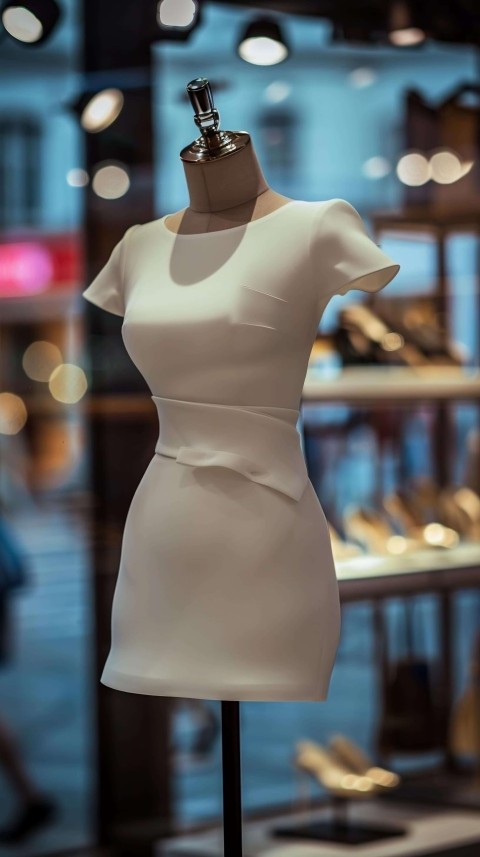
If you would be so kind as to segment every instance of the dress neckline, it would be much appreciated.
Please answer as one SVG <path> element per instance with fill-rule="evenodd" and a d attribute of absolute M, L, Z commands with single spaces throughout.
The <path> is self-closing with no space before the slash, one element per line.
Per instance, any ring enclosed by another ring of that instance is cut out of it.
<path fill-rule="evenodd" d="M 303 201 L 300 200 L 291 200 L 269 213 L 252 221 L 232 227 L 220 230 L 215 230 L 207 232 L 187 234 L 175 233 L 166 226 L 165 219 L 171 215 L 166 213 L 159 219 L 159 223 L 165 232 L 171 235 L 175 239 L 179 238 L 183 239 L 198 238 L 220 235 L 246 229 L 255 225 L 271 219 L 285 209 L 290 207 Z"/>

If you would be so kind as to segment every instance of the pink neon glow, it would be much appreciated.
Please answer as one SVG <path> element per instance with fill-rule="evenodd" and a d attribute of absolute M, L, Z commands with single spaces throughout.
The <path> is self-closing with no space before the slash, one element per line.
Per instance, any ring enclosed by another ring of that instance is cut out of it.
<path fill-rule="evenodd" d="M 47 248 L 37 243 L 29 242 L 20 242 L 16 243 L 0 244 L 0 297 L 30 295 L 39 293 L 48 289 L 53 273 L 53 262 L 51 254 Z"/>

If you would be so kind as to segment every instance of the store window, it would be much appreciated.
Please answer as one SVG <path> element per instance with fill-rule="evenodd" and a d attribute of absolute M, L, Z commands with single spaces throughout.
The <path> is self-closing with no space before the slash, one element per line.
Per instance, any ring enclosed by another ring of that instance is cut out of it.
<path fill-rule="evenodd" d="M 16 118 L 0 116 L 0 222 L 3 227 L 34 225 L 38 223 L 40 214 L 42 177 L 42 139 L 40 122 L 32 118 Z"/>
<path fill-rule="evenodd" d="M 288 180 L 288 176 L 294 173 L 296 161 L 296 149 L 295 119 L 288 109 L 267 109 L 258 116 L 258 137 L 266 157 L 265 168 L 275 181 Z"/>

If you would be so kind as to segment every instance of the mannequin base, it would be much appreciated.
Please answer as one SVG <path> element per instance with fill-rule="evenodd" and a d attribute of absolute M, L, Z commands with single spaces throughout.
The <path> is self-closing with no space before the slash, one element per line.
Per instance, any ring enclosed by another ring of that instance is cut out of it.
<path fill-rule="evenodd" d="M 407 833 L 407 829 L 396 825 L 382 826 L 366 824 L 361 824 L 354 820 L 349 820 L 347 816 L 348 810 L 352 805 L 353 801 L 348 798 L 332 795 L 330 801 L 332 809 L 332 814 L 330 818 L 306 822 L 293 826 L 279 827 L 272 831 L 274 836 L 300 839 L 319 840 L 349 845 L 369 844 L 393 837 L 402 836 Z"/>
<path fill-rule="evenodd" d="M 352 845 L 373 843 L 384 839 L 406 835 L 406 829 L 399 827 L 383 827 L 369 826 L 352 823 L 340 822 L 332 820 L 323 820 L 293 827 L 281 827 L 273 829 L 271 833 L 276 837 L 312 840 L 320 840 L 324 842 L 332 842 Z"/>

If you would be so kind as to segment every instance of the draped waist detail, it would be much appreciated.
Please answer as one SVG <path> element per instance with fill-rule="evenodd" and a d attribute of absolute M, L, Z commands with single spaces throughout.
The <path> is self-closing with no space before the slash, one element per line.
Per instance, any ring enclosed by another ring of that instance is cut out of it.
<path fill-rule="evenodd" d="M 273 407 L 241 406 L 195 402 L 152 396 L 158 412 L 160 432 L 155 448 L 155 453 L 175 458 L 178 463 L 193 466 L 211 466 L 226 467 L 239 472 L 252 481 L 271 487 L 296 500 L 300 500 L 309 478 L 296 425 L 299 417 L 299 410 Z"/>

